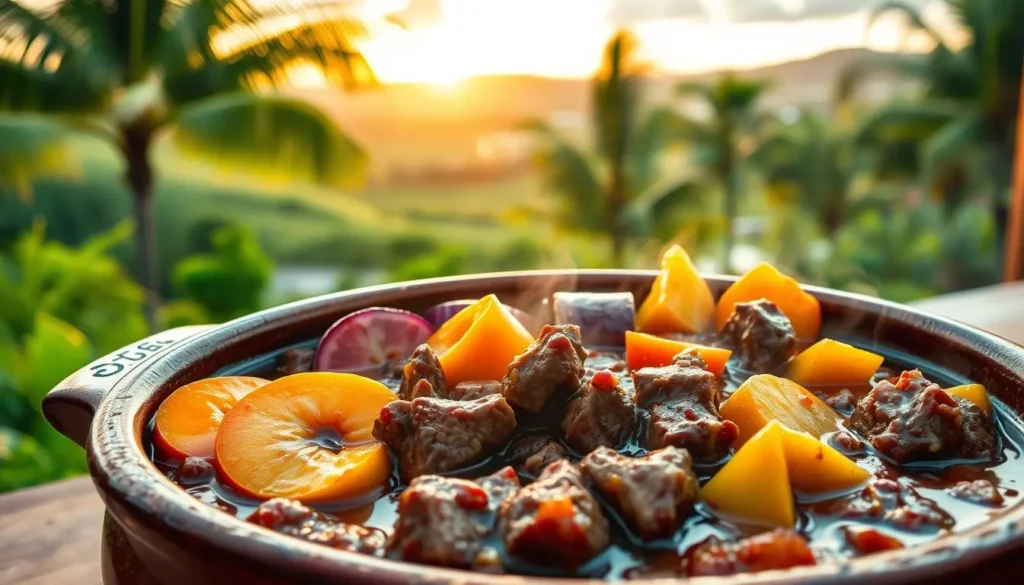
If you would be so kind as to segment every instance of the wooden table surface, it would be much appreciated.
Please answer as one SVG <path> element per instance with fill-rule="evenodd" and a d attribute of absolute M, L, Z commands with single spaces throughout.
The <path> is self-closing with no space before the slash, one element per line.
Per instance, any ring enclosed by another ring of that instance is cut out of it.
<path fill-rule="evenodd" d="M 0 496 L 0 584 L 97 585 L 101 583 L 99 557 L 100 535 L 103 506 L 89 478 L 83 477 L 23 490 Z M 913 304 L 923 310 L 958 320 L 989 331 L 1024 345 L 1024 283 L 1014 283 L 937 297 Z"/>

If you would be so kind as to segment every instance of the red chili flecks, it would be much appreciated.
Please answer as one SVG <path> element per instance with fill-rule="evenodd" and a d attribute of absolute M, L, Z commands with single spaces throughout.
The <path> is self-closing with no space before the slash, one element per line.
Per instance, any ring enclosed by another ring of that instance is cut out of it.
<path fill-rule="evenodd" d="M 488 502 L 488 497 L 485 490 L 477 486 L 470 486 L 461 486 L 456 489 L 455 497 L 455 501 L 462 509 L 473 511 L 481 511 L 487 508 Z"/>
<path fill-rule="evenodd" d="M 618 386 L 618 378 L 609 370 L 606 369 L 596 372 L 591 379 L 591 384 L 595 387 L 606 389 L 611 389 Z"/>

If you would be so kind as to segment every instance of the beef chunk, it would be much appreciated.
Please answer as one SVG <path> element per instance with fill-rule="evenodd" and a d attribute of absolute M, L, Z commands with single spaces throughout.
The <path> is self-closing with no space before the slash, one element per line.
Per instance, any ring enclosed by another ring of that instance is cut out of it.
<path fill-rule="evenodd" d="M 566 459 L 567 451 L 562 445 L 546 436 L 533 435 L 520 438 L 513 443 L 508 452 L 510 462 L 515 466 L 518 472 L 530 478 L 538 478 L 544 469 L 557 460 Z"/>
<path fill-rule="evenodd" d="M 840 516 L 846 518 L 859 518 L 879 520 L 901 530 L 920 530 L 925 527 L 940 528 L 951 528 L 954 520 L 933 501 L 919 495 L 917 491 L 890 479 L 874 479 L 861 490 L 844 498 L 821 503 L 814 507 L 815 511 L 822 514 Z"/>
<path fill-rule="evenodd" d="M 643 368 L 632 373 L 637 404 L 649 410 L 647 441 L 649 449 L 659 449 L 670 445 L 687 449 L 698 460 L 717 460 L 727 454 L 740 431 L 734 422 L 723 420 L 718 411 L 719 393 L 715 376 L 706 369 L 706 365 L 694 350 L 677 355 L 672 365 L 658 368 Z"/>
<path fill-rule="evenodd" d="M 722 335 L 729 341 L 734 352 L 733 356 L 740 368 L 753 372 L 766 372 L 784 363 L 797 353 L 797 338 L 789 318 L 773 303 L 765 299 L 736 304 L 733 312 L 722 330 Z"/>
<path fill-rule="evenodd" d="M 957 498 L 982 505 L 991 506 L 1001 506 L 1005 500 L 997 488 L 990 480 L 981 479 L 972 481 L 960 481 L 952 487 L 947 490 L 947 493 Z"/>
<path fill-rule="evenodd" d="M 450 391 L 450 398 L 454 400 L 474 400 L 486 396 L 502 393 L 502 385 L 500 381 L 473 381 L 459 383 Z"/>
<path fill-rule="evenodd" d="M 447 398 L 448 390 L 439 360 L 431 348 L 424 343 L 416 348 L 410 358 L 402 369 L 402 379 L 397 395 L 404 400 L 411 400 L 416 397 L 414 390 L 419 382 L 424 380 L 428 382 L 432 391 L 428 394 L 425 387 L 420 387 L 420 396 L 432 396 L 440 398 Z"/>
<path fill-rule="evenodd" d="M 691 469 L 691 457 L 686 450 L 670 447 L 652 452 L 645 457 L 637 458 L 626 457 L 606 447 L 601 447 L 590 453 L 580 464 L 581 469 L 595 487 L 625 518 L 634 527 L 641 538 L 646 539 L 670 537 L 690 514 L 699 491 L 698 481 Z"/>
<path fill-rule="evenodd" d="M 378 556 L 383 553 L 386 537 L 382 531 L 357 525 L 338 522 L 305 506 L 297 501 L 284 498 L 275 498 L 262 503 L 247 519 L 251 523 L 288 535 L 333 548 Z"/>
<path fill-rule="evenodd" d="M 995 453 L 996 441 L 994 429 L 985 414 L 969 401 L 956 399 L 922 376 L 919 370 L 903 372 L 895 384 L 887 380 L 880 381 L 857 406 L 845 425 L 862 436 L 879 451 L 898 463 L 939 458 L 969 458 L 990 457 Z"/>
<path fill-rule="evenodd" d="M 713 537 L 695 546 L 687 552 L 689 576 L 726 575 L 783 569 L 799 566 L 815 565 L 816 561 L 813 553 L 804 539 L 794 531 L 789 529 L 779 529 L 733 542 L 725 542 Z"/>
<path fill-rule="evenodd" d="M 620 387 L 617 377 L 609 371 L 603 370 L 594 374 L 591 379 L 582 389 L 579 396 L 570 403 L 565 417 L 562 423 L 566 443 L 580 453 L 587 453 L 600 446 L 616 447 L 625 443 L 636 428 L 637 420 L 635 409 L 631 396 Z"/>
<path fill-rule="evenodd" d="M 499 515 L 502 536 L 506 549 L 511 555 L 533 563 L 570 569 L 577 567 L 605 548 L 609 542 L 609 528 L 597 501 L 584 486 L 579 470 L 568 461 L 562 460 L 550 465 L 534 483 L 522 489 L 502 505 Z"/>
<path fill-rule="evenodd" d="M 845 414 L 853 411 L 857 405 L 857 401 L 856 397 L 852 391 L 846 388 L 842 388 L 837 391 L 833 391 L 825 392 L 816 390 L 815 395 L 822 399 L 829 406 L 835 410 Z"/>
<path fill-rule="evenodd" d="M 388 543 L 388 552 L 403 560 L 451 567 L 489 570 L 500 567 L 500 557 L 497 551 L 486 545 L 486 539 L 493 529 L 495 512 L 502 501 L 518 487 L 518 480 L 512 468 L 505 468 L 497 473 L 475 482 L 467 480 L 429 475 L 421 476 L 412 481 L 399 499 L 398 516 L 393 535 Z"/>
<path fill-rule="evenodd" d="M 514 412 L 501 395 L 492 395 L 471 401 L 456 401 L 433 398 L 417 398 L 411 401 L 395 401 L 384 407 L 374 424 L 373 436 L 388 445 L 399 458 L 399 471 L 403 482 L 408 482 L 419 475 L 450 471 L 477 462 L 503 446 L 516 426 Z"/>
<path fill-rule="evenodd" d="M 510 404 L 534 413 L 540 412 L 549 397 L 557 392 L 566 398 L 578 390 L 585 371 L 583 363 L 587 355 L 582 345 L 579 327 L 575 325 L 547 325 L 542 330 L 539 337 L 530 347 L 511 362 L 503 382 L 503 394 Z"/>

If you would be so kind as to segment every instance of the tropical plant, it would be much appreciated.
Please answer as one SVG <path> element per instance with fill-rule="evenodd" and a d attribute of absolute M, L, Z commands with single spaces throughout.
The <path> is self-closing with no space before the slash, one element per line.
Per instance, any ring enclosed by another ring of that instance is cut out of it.
<path fill-rule="evenodd" d="M 693 161 L 701 171 L 702 176 L 709 177 L 722 194 L 724 226 L 722 253 L 722 270 L 731 273 L 731 259 L 735 236 L 734 226 L 738 211 L 740 193 L 741 167 L 752 149 L 754 140 L 765 120 L 764 116 L 756 109 L 757 101 L 769 87 L 765 81 L 742 79 L 733 74 L 725 74 L 712 83 L 686 82 L 677 87 L 679 96 L 693 100 L 705 110 L 704 115 L 686 116 L 677 125 L 679 137 L 690 144 L 694 153 Z"/>
<path fill-rule="evenodd" d="M 933 194 L 947 203 L 946 214 L 952 217 L 960 205 L 974 196 L 982 195 L 1000 217 L 1005 208 L 1012 163 L 1015 123 L 1020 107 L 1020 91 L 1024 58 L 1024 37 L 1019 29 L 1024 17 L 1024 4 L 1018 0 L 943 0 L 965 34 L 966 42 L 962 44 L 946 38 L 929 25 L 917 9 L 903 2 L 889 1 L 876 7 L 871 23 L 884 14 L 895 13 L 903 16 L 912 30 L 927 34 L 936 45 L 928 55 L 882 55 L 856 64 L 841 75 L 837 90 L 839 101 L 850 100 L 862 79 L 878 70 L 896 71 L 904 79 L 916 79 L 922 83 L 922 99 L 897 101 L 883 106 L 864 120 L 858 135 L 864 140 L 884 141 L 901 152 L 905 170 L 919 174 Z M 916 154 L 916 160 L 905 156 L 908 152 Z"/>
<path fill-rule="evenodd" d="M 153 213 L 154 145 L 166 135 L 187 153 L 335 182 L 358 179 L 365 163 L 364 152 L 322 113 L 306 103 L 265 92 L 286 78 L 289 67 L 297 63 L 318 67 L 330 79 L 348 87 L 374 82 L 371 69 L 352 43 L 365 32 L 362 25 L 351 18 L 347 1 L 289 2 L 251 2 L 247 0 L 109 0 L 57 0 L 42 3 L 0 0 L 0 110 L 14 110 L 20 115 L 0 117 L 0 135 L 5 136 L 0 154 L 11 144 L 6 137 L 27 135 L 26 124 L 36 127 L 26 149 L 15 146 L 22 158 L 0 162 L 0 187 L 7 183 L 24 192 L 29 171 L 63 167 L 67 152 L 58 150 L 63 128 L 84 131 L 105 138 L 123 156 L 126 182 L 133 197 L 142 279 L 151 297 L 159 290 Z M 150 298 L 150 323 L 156 299 Z"/>
<path fill-rule="evenodd" d="M 586 232 L 607 236 L 610 242 L 612 262 L 619 267 L 624 264 L 627 239 L 632 235 L 649 233 L 673 205 L 692 196 L 693 181 L 677 178 L 663 182 L 659 181 L 659 154 L 671 139 L 676 116 L 668 109 L 641 110 L 642 74 L 646 66 L 637 60 L 637 41 L 629 32 L 618 31 L 604 48 L 602 63 L 592 82 L 592 107 L 594 142 L 591 152 L 582 150 L 550 125 L 534 121 L 527 125 L 543 140 L 536 161 L 550 190 L 559 196 L 558 220 L 564 225 Z"/>

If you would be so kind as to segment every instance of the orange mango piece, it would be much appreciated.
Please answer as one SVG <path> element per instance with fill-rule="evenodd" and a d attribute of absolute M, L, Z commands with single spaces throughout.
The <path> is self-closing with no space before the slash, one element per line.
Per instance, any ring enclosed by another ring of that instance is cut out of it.
<path fill-rule="evenodd" d="M 782 435 L 789 480 L 792 487 L 809 494 L 816 494 L 848 489 L 864 482 L 870 477 L 870 473 L 842 454 L 818 439 L 808 434 L 782 427 Z"/>
<path fill-rule="evenodd" d="M 785 377 L 804 386 L 862 384 L 869 382 L 884 360 L 883 356 L 831 339 L 823 339 L 798 354 L 790 363 Z"/>
<path fill-rule="evenodd" d="M 199 380 L 181 387 L 174 391 L 159 407 L 155 418 L 154 441 L 165 452 L 177 458 L 198 457 L 205 459 L 213 458 L 217 431 L 225 414 L 247 395 L 271 381 L 259 378 L 240 376 L 227 376 Z"/>
<path fill-rule="evenodd" d="M 652 334 L 677 332 L 690 333 L 701 333 L 711 326 L 715 310 L 713 296 L 707 284 L 697 271 L 687 253 L 678 245 L 674 245 L 662 254 L 660 272 L 655 279 L 650 292 L 636 313 L 636 326 L 641 331 Z"/>
<path fill-rule="evenodd" d="M 820 304 L 814 296 L 802 290 L 796 280 L 781 273 L 769 263 L 762 263 L 749 271 L 727 289 L 719 300 L 715 312 L 716 327 L 721 330 L 733 312 L 736 303 L 765 299 L 774 303 L 790 320 L 798 338 L 810 340 L 816 338 L 820 330 L 821 322 Z"/>
<path fill-rule="evenodd" d="M 822 400 L 795 382 L 768 374 L 762 374 L 749 377 L 720 407 L 721 416 L 739 425 L 740 433 L 736 444 L 740 446 L 775 419 L 792 430 L 806 432 L 815 437 L 837 430 L 836 413 Z"/>
<path fill-rule="evenodd" d="M 652 335 L 627 330 L 625 334 L 626 356 L 628 370 L 636 370 L 646 367 L 659 367 L 671 364 L 673 357 L 683 351 L 694 348 L 707 364 L 709 370 L 717 376 L 721 376 L 731 355 L 731 350 L 704 346 L 666 339 Z"/>
<path fill-rule="evenodd" d="M 701 498 L 716 511 L 756 524 L 777 527 L 792 527 L 795 523 L 795 507 L 788 473 L 781 425 L 774 421 L 762 429 L 734 454 L 732 458 L 701 490 Z"/>
<path fill-rule="evenodd" d="M 534 338 L 526 329 L 500 302 L 493 293 L 465 308 L 446 322 L 427 340 L 427 344 L 436 352 L 448 385 L 453 387 L 460 382 L 494 380 L 500 380 L 505 376 L 510 362 L 533 343 Z"/>
<path fill-rule="evenodd" d="M 372 425 L 383 407 L 397 398 L 386 386 L 369 378 L 347 373 L 318 372 L 296 374 L 278 379 L 249 394 L 226 414 L 217 433 L 215 449 L 217 467 L 224 481 L 244 494 L 260 498 L 286 497 L 306 501 L 341 500 L 361 498 L 379 492 L 386 484 L 391 474 L 391 466 L 385 446 L 372 438 Z"/>
<path fill-rule="evenodd" d="M 987 391 L 983 385 L 979 384 L 967 384 L 945 389 L 945 392 L 952 396 L 958 396 L 974 403 L 990 417 L 992 412 L 992 406 Z"/>

